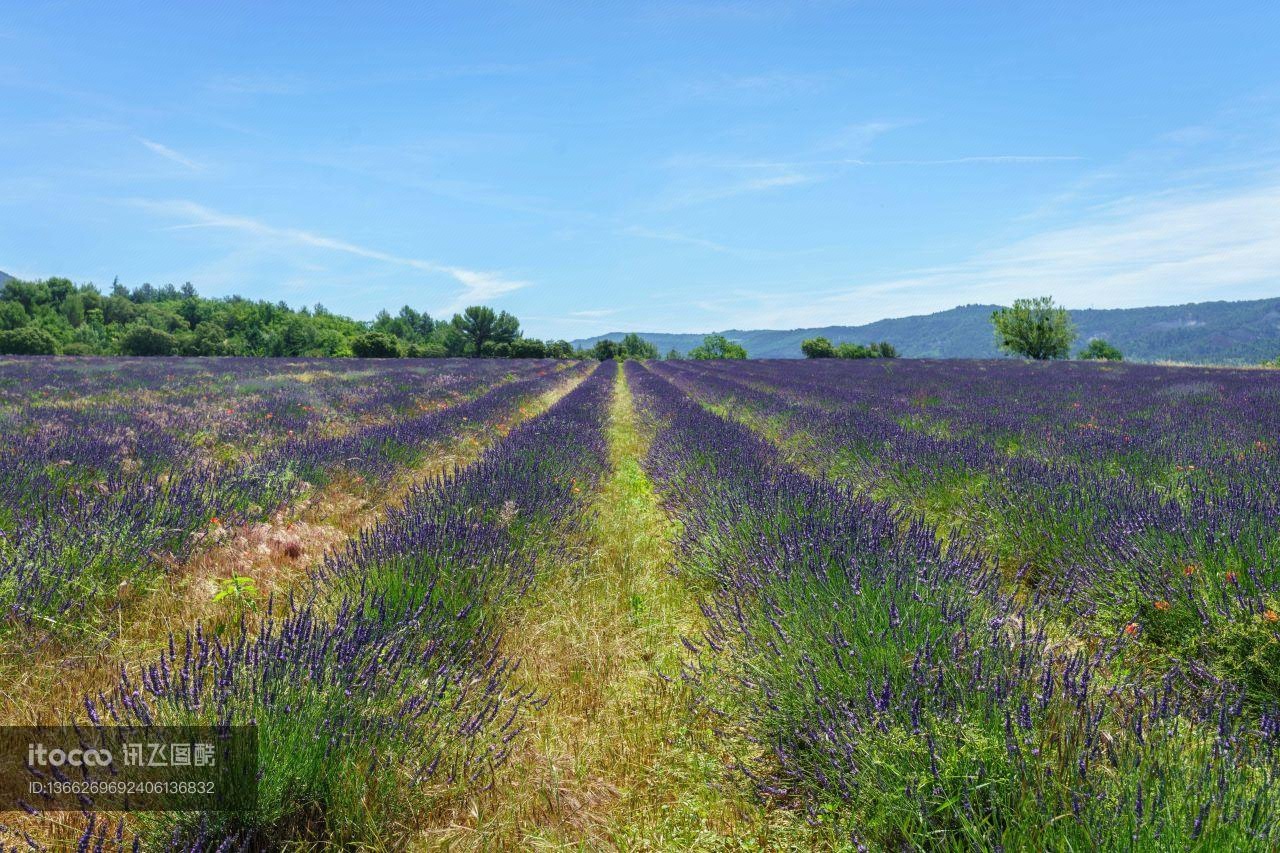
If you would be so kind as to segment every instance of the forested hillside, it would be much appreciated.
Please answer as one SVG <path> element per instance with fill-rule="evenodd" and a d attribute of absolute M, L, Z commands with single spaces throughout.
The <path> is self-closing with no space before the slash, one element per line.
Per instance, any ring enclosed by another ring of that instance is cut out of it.
<path fill-rule="evenodd" d="M 1202 363 L 1254 363 L 1280 356 L 1280 297 L 1261 300 L 1205 303 L 1125 309 L 1090 309 L 1070 311 L 1080 333 L 1078 347 L 1097 336 L 1119 347 L 1126 358 L 1145 361 L 1163 360 Z M 722 334 L 744 346 L 752 358 L 801 358 L 800 342 L 821 335 L 835 343 L 888 340 L 906 357 L 993 358 L 998 356 L 989 318 L 996 305 L 968 305 L 932 314 L 882 320 L 859 326 L 834 326 L 789 330 L 726 330 Z M 673 348 L 684 353 L 702 340 L 701 334 L 640 333 L 664 352 Z M 575 341 L 576 346 L 590 347 L 599 337 Z M 601 337 L 621 339 L 621 332 Z"/>

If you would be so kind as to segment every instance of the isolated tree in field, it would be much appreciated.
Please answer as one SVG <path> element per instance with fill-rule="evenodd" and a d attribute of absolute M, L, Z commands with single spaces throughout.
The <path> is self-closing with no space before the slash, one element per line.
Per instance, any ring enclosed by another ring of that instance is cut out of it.
<path fill-rule="evenodd" d="M 1088 360 L 1123 361 L 1123 355 L 1119 349 L 1105 340 L 1098 338 L 1094 338 L 1078 353 L 1078 358 Z"/>
<path fill-rule="evenodd" d="M 806 358 L 812 359 L 821 358 L 834 358 L 837 354 L 836 349 L 829 339 L 822 336 L 804 340 L 801 345 L 801 349 Z"/>
<path fill-rule="evenodd" d="M 1015 300 L 1013 307 L 996 310 L 991 317 L 999 350 L 1037 360 L 1064 359 L 1069 356 L 1070 347 L 1078 335 L 1066 309 L 1054 305 L 1052 298 L 1046 297 Z"/>
<path fill-rule="evenodd" d="M 700 360 L 729 359 L 747 359 L 747 353 L 744 347 L 727 339 L 724 335 L 716 334 L 704 336 L 703 343 L 689 351 L 689 358 Z"/>
<path fill-rule="evenodd" d="M 681 360 L 685 357 L 679 352 L 679 350 L 673 347 L 667 353 L 664 357 L 667 360 Z"/>

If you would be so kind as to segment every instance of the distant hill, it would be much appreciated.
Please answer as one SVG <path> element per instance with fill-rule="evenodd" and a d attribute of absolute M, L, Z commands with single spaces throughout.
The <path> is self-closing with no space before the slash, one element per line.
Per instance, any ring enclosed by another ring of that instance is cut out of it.
<path fill-rule="evenodd" d="M 2 285 L 6 282 L 14 279 L 14 277 L 7 274 L 0 270 L 0 285 Z"/>
<path fill-rule="evenodd" d="M 1280 297 L 1249 301 L 1223 301 L 1127 309 L 1084 309 L 1070 312 L 1080 332 L 1079 347 L 1095 336 L 1119 347 L 1128 359 L 1144 361 L 1164 360 L 1205 363 L 1255 363 L 1280 356 Z M 788 330 L 726 330 L 721 334 L 742 344 L 754 358 L 800 358 L 803 339 L 824 335 L 834 343 L 888 340 L 906 357 L 985 358 L 998 356 L 989 319 L 996 305 L 968 305 L 932 314 L 882 320 L 859 326 L 835 326 Z M 701 342 L 701 334 L 639 333 L 665 353 L 673 348 L 684 353 Z M 622 332 L 573 341 L 574 346 L 589 347 L 601 338 L 621 339 Z"/>

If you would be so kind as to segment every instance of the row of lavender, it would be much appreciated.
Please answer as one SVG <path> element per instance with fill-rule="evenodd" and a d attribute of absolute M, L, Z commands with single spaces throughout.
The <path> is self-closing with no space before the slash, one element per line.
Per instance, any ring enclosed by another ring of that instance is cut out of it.
<path fill-rule="evenodd" d="M 416 819 L 451 792 L 481 787 L 505 759 L 520 732 L 522 715 L 539 700 L 512 687 L 511 675 L 518 663 L 500 654 L 502 608 L 533 581 L 538 563 L 555 558 L 553 542 L 573 523 L 580 503 L 608 465 L 603 428 L 615 372 L 604 365 L 543 414 L 517 427 L 474 464 L 416 488 L 389 516 L 330 555 L 315 576 L 312 594 L 225 637 L 207 637 L 200 630 L 173 640 L 166 652 L 135 675 L 124 674 L 114 692 L 85 700 L 91 721 L 137 724 L 257 725 L 259 748 L 258 804 L 252 813 L 180 813 L 134 817 L 133 829 L 152 846 L 167 844 L 174 849 L 274 849 L 291 842 L 402 847 Z M 118 827 L 93 815 L 80 844 L 109 841 Z"/>
<path fill-rule="evenodd" d="M 898 366 L 815 367 L 774 363 L 743 368 L 664 365 L 662 370 L 684 388 L 758 425 L 771 424 L 807 464 L 929 517 L 955 540 L 980 543 L 1015 589 L 1056 619 L 1067 636 L 1104 642 L 1121 634 L 1144 648 L 1153 680 L 1179 661 L 1204 680 L 1225 679 L 1245 687 L 1255 705 L 1280 704 L 1280 466 L 1273 448 L 1280 431 L 1280 381 L 1269 372 L 1071 365 L 1060 374 L 1040 366 L 988 363 L 912 366 L 900 377 Z M 946 401 L 945 431 L 925 429 L 913 418 L 907 388 L 916 385 Z M 1086 416 L 1093 424 L 1125 424 L 1117 441 L 1097 439 L 1106 430 L 1072 421 Z M 1185 396 L 1189 386 L 1205 389 L 1200 397 Z"/>
<path fill-rule="evenodd" d="M 886 848 L 973 849 L 1230 849 L 1274 846 L 1280 839 L 1272 819 L 1279 804 L 1276 718 L 1255 712 L 1231 683 L 1207 683 L 1173 667 L 1153 685 L 1128 675 L 1143 656 L 1125 634 L 1087 645 L 1052 636 L 1036 610 L 1018 603 L 976 550 L 957 542 L 944 549 L 930 526 L 835 482 L 812 478 L 782 462 L 777 448 L 744 426 L 709 412 L 656 373 L 628 366 L 628 378 L 658 430 L 647 466 L 686 529 L 682 565 L 689 581 L 706 588 L 707 634 L 689 642 L 698 659 L 688 676 L 740 753 L 740 766 L 764 795 L 798 806 L 849 831 L 853 840 Z"/>
<path fill-rule="evenodd" d="M 179 561 L 226 524 L 259 519 L 341 470 L 380 482 L 436 442 L 511 412 L 519 401 L 547 389 L 561 377 L 554 363 L 531 363 L 511 372 L 490 362 L 451 365 L 437 373 L 405 368 L 376 372 L 370 366 L 317 376 L 321 362 L 269 368 L 262 361 L 234 360 L 196 369 L 181 361 L 94 361 L 70 367 L 51 359 L 13 359 L 3 364 L 0 461 L 7 475 L 0 482 L 0 602 L 9 617 L 25 622 L 84 622 L 122 582 L 144 586 L 148 574 Z"/>

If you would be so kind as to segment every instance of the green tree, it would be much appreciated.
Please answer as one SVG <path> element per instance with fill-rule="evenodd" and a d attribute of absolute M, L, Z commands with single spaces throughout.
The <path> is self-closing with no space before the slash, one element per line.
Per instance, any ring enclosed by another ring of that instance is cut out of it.
<path fill-rule="evenodd" d="M 230 350 L 226 337 L 225 330 L 219 325 L 208 320 L 199 324 L 190 335 L 186 337 L 183 343 L 183 354 L 201 356 L 222 356 L 230 354 Z"/>
<path fill-rule="evenodd" d="M 384 332 L 368 332 L 355 337 L 352 341 L 351 346 L 354 356 L 362 358 L 396 358 L 402 355 L 401 346 L 398 340 L 393 336 Z"/>
<path fill-rule="evenodd" d="M 83 298 L 77 293 L 69 296 L 63 301 L 61 309 L 62 314 L 73 328 L 77 328 L 85 322 L 85 303 Z"/>
<path fill-rule="evenodd" d="M 877 344 L 872 344 L 871 347 L 874 350 L 878 350 L 878 355 L 873 357 L 886 358 L 896 358 L 900 357 L 896 348 L 890 343 L 886 341 L 882 341 Z"/>
<path fill-rule="evenodd" d="M 871 349 L 865 345 L 849 342 L 841 342 L 837 348 L 837 356 L 843 359 L 861 359 L 873 357 Z"/>
<path fill-rule="evenodd" d="M 831 358 L 836 357 L 836 350 L 830 340 L 825 337 L 818 337 L 804 340 L 801 345 L 801 350 L 805 357 L 810 359 L 823 358 Z"/>
<path fill-rule="evenodd" d="M 16 329 L 28 324 L 31 319 L 21 303 L 16 301 L 0 301 L 0 331 Z"/>
<path fill-rule="evenodd" d="M 427 343 L 417 343 L 411 344 L 406 355 L 411 358 L 441 358 L 446 357 L 447 353 L 444 346 L 438 343 L 431 342 Z"/>
<path fill-rule="evenodd" d="M 295 310 L 282 302 L 253 301 L 237 296 L 210 299 L 200 297 L 193 285 L 142 285 L 132 290 L 115 280 L 107 296 L 91 285 L 78 285 L 63 277 L 38 281 L 6 280 L 0 287 L 0 332 L 34 325 L 53 337 L 58 352 L 109 354 L 123 352 L 171 352 L 187 355 L 298 356 L 351 357 L 353 340 L 372 331 L 389 335 L 402 353 L 413 345 L 417 354 L 442 355 L 537 353 L 551 348 L 540 341 L 522 342 L 519 320 L 510 314 L 476 306 L 457 318 L 458 324 L 436 322 L 429 315 L 405 306 L 395 316 L 382 311 L 372 325 L 330 312 L 321 305 Z M 481 337 L 478 348 L 458 327 L 467 327 L 473 320 Z M 137 325 L 171 335 L 173 342 L 150 331 L 134 330 Z M 572 357 L 572 348 L 559 341 L 561 357 Z"/>
<path fill-rule="evenodd" d="M 665 360 L 681 360 L 685 357 L 679 352 L 679 350 L 673 347 L 669 350 L 665 356 Z"/>
<path fill-rule="evenodd" d="M 619 344 L 620 357 L 641 360 L 658 358 L 658 352 L 656 346 L 635 333 L 627 333 Z"/>
<path fill-rule="evenodd" d="M 494 326 L 493 337 L 496 342 L 510 344 L 520 337 L 520 325 L 518 319 L 513 315 L 505 311 L 500 311 L 497 316 Z"/>
<path fill-rule="evenodd" d="M 712 334 L 704 337 L 702 344 L 689 351 L 689 358 L 702 360 L 725 359 L 747 359 L 747 353 L 744 347 L 727 339 L 723 334 Z"/>
<path fill-rule="evenodd" d="M 521 338 L 509 344 L 509 357 L 516 358 L 547 358 L 547 345 L 540 340 L 532 338 Z"/>
<path fill-rule="evenodd" d="M 879 358 L 898 358 L 898 352 L 894 346 L 887 342 L 875 342 L 865 345 L 856 343 L 844 342 L 836 347 L 836 355 L 841 358 L 854 359 Z"/>
<path fill-rule="evenodd" d="M 1016 300 L 1012 307 L 999 309 L 991 317 L 999 350 L 1037 360 L 1068 358 L 1071 345 L 1077 337 L 1077 332 L 1066 309 L 1054 305 L 1052 298 L 1046 297 Z"/>
<path fill-rule="evenodd" d="M 571 344 L 567 341 L 560 339 L 561 340 L 549 341 L 547 345 L 547 355 L 549 358 L 566 359 L 574 357 L 574 350 Z"/>
<path fill-rule="evenodd" d="M 179 342 L 175 336 L 167 332 L 141 323 L 137 323 L 129 327 L 120 341 L 120 350 L 123 355 L 138 356 L 166 356 L 175 354 L 178 350 Z"/>
<path fill-rule="evenodd" d="M 32 326 L 25 326 L 20 328 L 0 331 L 0 354 L 39 355 L 54 355 L 57 350 L 57 341 L 48 331 Z"/>
<path fill-rule="evenodd" d="M 452 323 L 464 339 L 473 354 L 479 355 L 484 353 L 486 343 L 511 343 L 519 336 L 519 322 L 515 317 L 504 311 L 499 314 L 488 306 L 469 306 L 460 314 L 454 316 Z"/>
<path fill-rule="evenodd" d="M 619 356 L 619 348 L 617 343 L 607 338 L 599 340 L 595 343 L 590 351 L 591 357 L 600 361 L 604 361 L 614 359 Z"/>
<path fill-rule="evenodd" d="M 1123 361 L 1123 353 L 1115 346 L 1100 338 L 1093 338 L 1078 354 L 1078 358 L 1089 360 Z"/>
<path fill-rule="evenodd" d="M 27 282 L 14 279 L 6 282 L 0 293 L 0 299 L 20 303 L 28 315 L 34 316 L 37 306 L 45 305 L 52 299 L 49 287 L 43 282 Z"/>

